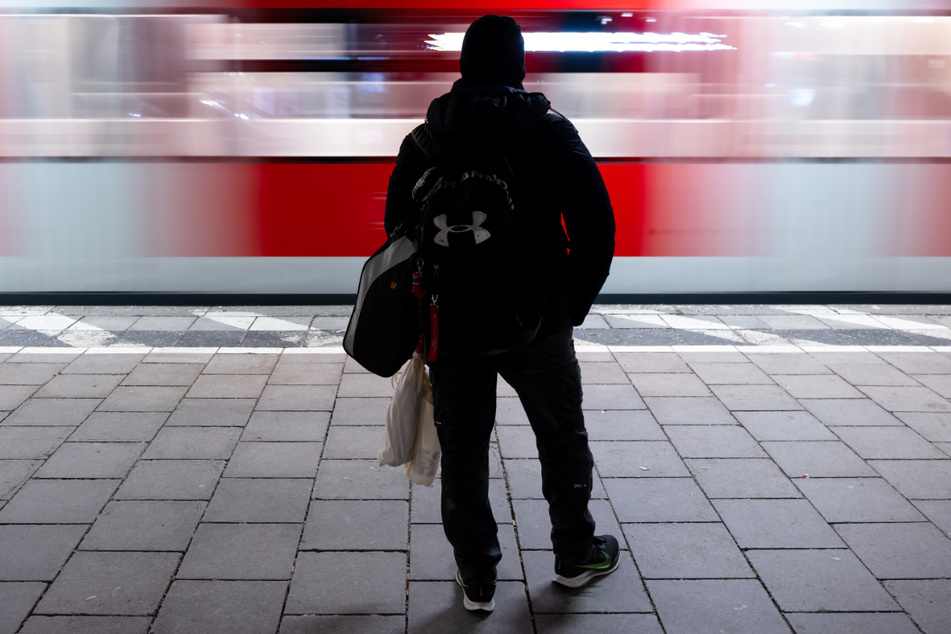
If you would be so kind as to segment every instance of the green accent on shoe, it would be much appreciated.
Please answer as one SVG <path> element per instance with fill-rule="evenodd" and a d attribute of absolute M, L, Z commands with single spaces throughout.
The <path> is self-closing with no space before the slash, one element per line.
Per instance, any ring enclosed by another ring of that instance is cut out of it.
<path fill-rule="evenodd" d="M 594 564 L 585 564 L 577 565 L 574 567 L 596 570 L 605 570 L 611 567 L 612 563 L 612 559 L 610 555 L 605 551 L 605 559 L 601 562 Z"/>

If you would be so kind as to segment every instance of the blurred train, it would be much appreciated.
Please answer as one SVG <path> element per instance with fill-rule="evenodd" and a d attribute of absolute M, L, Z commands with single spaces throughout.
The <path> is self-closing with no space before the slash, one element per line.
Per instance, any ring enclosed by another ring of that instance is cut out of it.
<path fill-rule="evenodd" d="M 773 2 L 768 12 L 747 0 L 690 0 L 469 2 L 465 11 L 431 0 L 287 0 L 125 0 L 0 0 L 0 293 L 163 293 L 353 295 L 363 261 L 385 238 L 381 220 L 388 178 L 402 137 L 423 119 L 428 103 L 457 79 L 459 36 L 473 19 L 487 12 L 511 14 L 522 24 L 527 50 L 526 90 L 543 92 L 576 126 L 601 167 L 619 223 L 616 258 L 604 293 L 618 295 L 812 291 L 951 292 L 951 0 L 794 0 Z"/>

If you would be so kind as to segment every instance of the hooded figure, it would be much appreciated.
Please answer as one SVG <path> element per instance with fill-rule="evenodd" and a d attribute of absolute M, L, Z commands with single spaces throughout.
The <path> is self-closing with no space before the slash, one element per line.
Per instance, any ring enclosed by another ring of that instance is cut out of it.
<path fill-rule="evenodd" d="M 490 437 L 495 421 L 497 376 L 501 376 L 517 392 L 536 437 L 542 474 L 542 491 L 549 504 L 555 562 L 554 582 L 576 588 L 617 569 L 619 544 L 611 535 L 595 536 L 595 524 L 588 511 L 593 465 L 582 413 L 580 368 L 574 350 L 571 325 L 580 326 L 606 279 L 613 256 L 615 224 L 609 197 L 597 166 L 571 122 L 554 110 L 543 94 L 524 91 L 525 57 L 521 28 L 513 19 L 489 14 L 475 21 L 466 32 L 460 58 L 460 77 L 449 92 L 431 102 L 425 122 L 403 140 L 389 184 L 384 224 L 388 234 L 413 220 L 418 212 L 411 193 L 421 177 L 437 160 L 439 148 L 448 148 L 457 156 L 490 152 L 505 153 L 518 194 L 516 202 L 528 216 L 533 249 L 545 269 L 545 304 L 540 326 L 531 343 L 498 354 L 441 354 L 429 367 L 434 400 L 436 426 L 441 446 L 442 517 L 445 533 L 453 549 L 466 610 L 493 610 L 497 565 L 501 558 L 496 525 L 488 498 Z"/>

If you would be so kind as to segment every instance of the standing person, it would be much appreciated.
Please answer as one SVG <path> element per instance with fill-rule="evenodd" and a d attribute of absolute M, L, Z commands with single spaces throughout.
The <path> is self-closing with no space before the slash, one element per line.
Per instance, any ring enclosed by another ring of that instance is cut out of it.
<path fill-rule="evenodd" d="M 496 524 L 488 498 L 490 436 L 495 422 L 497 378 L 499 374 L 517 392 L 535 434 L 542 472 L 542 491 L 549 504 L 555 562 L 554 582 L 577 588 L 618 568 L 619 544 L 613 535 L 595 536 L 595 524 L 589 512 L 593 462 L 583 418 L 580 367 L 573 347 L 572 326 L 580 326 L 608 275 L 614 249 L 615 224 L 612 207 L 598 168 L 570 121 L 551 110 L 549 101 L 540 93 L 527 93 L 521 85 L 525 75 L 524 46 L 520 27 L 513 19 L 489 14 L 475 21 L 466 32 L 460 58 L 461 77 L 448 93 L 432 101 L 425 123 L 403 141 L 389 184 L 384 227 L 391 233 L 417 210 L 412 191 L 431 162 L 419 139 L 429 138 L 459 153 L 504 147 L 516 187 L 515 204 L 529 213 L 533 242 L 544 265 L 546 302 L 538 331 L 529 343 L 504 352 L 488 354 L 455 354 L 448 348 L 429 364 L 434 400 L 436 426 L 442 450 L 441 512 L 445 533 L 453 548 L 466 609 L 491 611 L 501 556 Z"/>

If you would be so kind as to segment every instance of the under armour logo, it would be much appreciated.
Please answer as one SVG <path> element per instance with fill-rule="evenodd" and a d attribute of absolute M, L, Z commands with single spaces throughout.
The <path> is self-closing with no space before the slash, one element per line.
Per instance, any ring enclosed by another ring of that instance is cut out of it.
<path fill-rule="evenodd" d="M 472 232 L 475 244 L 479 244 L 490 237 L 491 233 L 480 225 L 487 219 L 487 214 L 480 211 L 471 211 L 472 224 L 468 225 L 463 224 L 451 225 L 447 225 L 447 214 L 442 214 L 435 217 L 433 221 L 436 226 L 441 231 L 434 237 L 434 242 L 439 245 L 449 247 L 449 233 L 457 233 Z"/>

